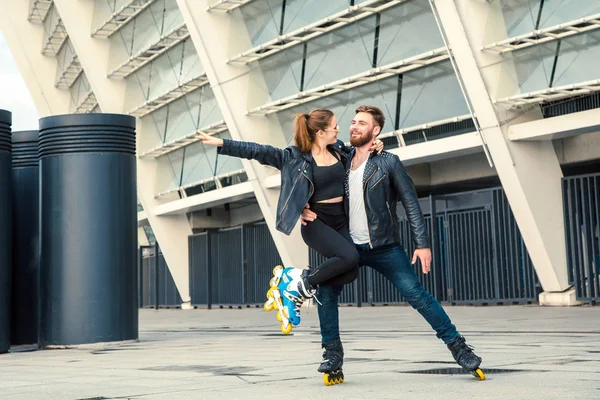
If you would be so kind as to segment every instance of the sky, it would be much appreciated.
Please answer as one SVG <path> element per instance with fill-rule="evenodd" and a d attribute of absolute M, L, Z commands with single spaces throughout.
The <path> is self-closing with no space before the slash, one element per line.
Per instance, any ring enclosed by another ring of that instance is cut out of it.
<path fill-rule="evenodd" d="M 12 114 L 12 131 L 31 130 L 38 130 L 38 125 L 39 116 L 28 89 L 22 77 L 4 37 L 0 30 L 0 109 L 9 110 Z"/>

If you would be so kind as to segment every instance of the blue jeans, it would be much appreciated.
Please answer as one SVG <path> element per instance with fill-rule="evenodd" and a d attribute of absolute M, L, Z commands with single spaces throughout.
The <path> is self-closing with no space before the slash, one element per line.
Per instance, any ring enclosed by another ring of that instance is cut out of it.
<path fill-rule="evenodd" d="M 429 293 L 424 289 L 417 276 L 404 249 L 398 245 L 387 246 L 380 248 L 370 249 L 368 244 L 356 245 L 360 258 L 359 265 L 368 266 L 379 272 L 389 280 L 412 307 L 419 312 L 436 332 L 436 336 L 447 344 L 457 339 L 460 335 L 439 302 Z M 323 345 L 339 340 L 339 325 L 338 298 L 344 285 L 325 285 L 321 284 L 318 289 L 317 297 L 321 303 L 318 307 L 320 326 Z"/>

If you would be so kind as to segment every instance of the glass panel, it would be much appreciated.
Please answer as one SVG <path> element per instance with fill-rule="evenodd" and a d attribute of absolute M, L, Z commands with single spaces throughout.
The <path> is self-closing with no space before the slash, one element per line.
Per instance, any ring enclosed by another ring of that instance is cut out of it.
<path fill-rule="evenodd" d="M 92 27 L 91 32 L 98 28 L 105 23 L 103 22 L 110 20 L 112 17 L 113 13 L 117 11 L 126 4 L 130 4 L 131 0 L 100 0 L 94 2 L 94 6 Z"/>
<path fill-rule="evenodd" d="M 348 8 L 349 4 L 349 0 L 286 0 L 284 20 L 284 34 L 294 31 L 331 15 L 335 14 Z"/>
<path fill-rule="evenodd" d="M 137 16 L 134 21 L 130 22 L 117 33 L 110 38 L 111 44 L 111 54 L 113 51 L 120 54 L 119 48 L 124 49 L 128 56 L 135 55 L 141 51 L 146 49 L 152 44 L 158 41 L 161 35 L 167 33 L 177 26 L 183 23 L 183 19 L 177 7 L 177 3 L 171 0 L 157 0 Z M 118 59 L 111 56 L 111 60 L 109 70 L 111 70 L 121 63 L 126 61 L 126 57 Z"/>
<path fill-rule="evenodd" d="M 149 100 L 155 99 L 176 88 L 179 84 L 188 82 L 193 78 L 200 76 L 203 72 L 199 58 L 195 51 L 191 38 L 174 47 L 134 73 L 127 78 L 127 90 L 126 109 L 131 110 Z"/>
<path fill-rule="evenodd" d="M 441 62 L 429 67 L 409 72 L 404 74 L 400 112 L 399 128 L 405 128 L 466 114 L 468 114 L 468 109 L 450 62 Z"/>
<path fill-rule="evenodd" d="M 277 114 L 279 120 L 286 138 L 286 141 L 290 146 L 293 142 L 293 118 L 296 113 L 303 113 L 318 108 L 323 108 L 332 110 L 336 117 L 340 130 L 338 137 L 340 140 L 349 141 L 349 130 L 351 121 L 358 106 L 367 104 L 376 106 L 382 109 L 386 118 L 386 122 L 383 132 L 393 130 L 394 119 L 396 104 L 398 80 L 397 75 L 396 76 L 331 96 L 287 110 L 281 112 Z"/>
<path fill-rule="evenodd" d="M 201 96 L 200 118 L 199 119 L 198 128 L 201 129 L 217 122 L 223 120 L 223 117 L 212 90 L 209 86 L 204 86 L 193 93 Z"/>
<path fill-rule="evenodd" d="M 176 100 L 165 107 L 168 118 L 166 126 L 165 138 L 165 142 L 169 143 L 192 133 L 197 129 L 198 117 L 201 107 L 200 103 L 201 99 L 201 91 L 199 90 L 187 95 L 181 99 Z"/>
<path fill-rule="evenodd" d="M 328 34 L 319 37 L 309 42 L 306 62 L 305 89 L 314 88 L 370 69 L 372 62 L 375 22 L 376 17 L 372 16 Z"/>
<path fill-rule="evenodd" d="M 502 11 L 507 31 L 507 37 L 512 37 L 527 33 L 535 30 L 535 26 L 539 12 L 540 2 L 542 0 L 502 0 L 501 2 Z"/>
<path fill-rule="evenodd" d="M 279 35 L 281 22 L 281 13 L 283 0 L 255 0 L 240 9 L 243 18 L 253 47 L 264 43 L 275 38 Z"/>
<path fill-rule="evenodd" d="M 201 75 L 205 72 L 203 68 L 193 43 L 192 39 L 186 39 L 181 45 L 181 59 L 177 61 L 180 66 L 180 82 L 183 83 L 187 82 Z"/>
<path fill-rule="evenodd" d="M 497 97 L 504 97 L 544 89 L 548 87 L 549 83 L 556 50 L 557 42 L 545 44 L 536 46 L 514 52 L 506 60 L 504 65 L 505 69 L 510 70 L 514 68 L 516 75 L 512 74 L 512 79 L 516 79 L 515 86 L 515 92 L 504 92 Z"/>
<path fill-rule="evenodd" d="M 405 3 L 383 12 L 381 16 L 378 55 L 378 67 L 394 62 L 445 46 L 427 0 L 419 0 Z"/>
<path fill-rule="evenodd" d="M 553 84 L 554 87 L 593 80 L 600 79 L 600 70 L 598 66 L 600 62 L 600 32 L 596 31 L 591 33 L 568 38 L 562 41 Z"/>
<path fill-rule="evenodd" d="M 302 67 L 303 45 L 298 45 L 260 61 L 260 66 L 270 95 L 272 100 L 280 99 L 295 94 L 300 90 L 300 86 Z"/>
<path fill-rule="evenodd" d="M 186 153 L 183 176 L 183 186 L 201 181 L 211 177 L 220 175 L 239 170 L 243 168 L 241 160 L 238 158 L 226 156 L 219 156 L 217 160 L 216 147 L 210 146 L 205 146 L 198 142 L 186 147 Z M 228 131 L 216 135 L 216 137 L 227 138 L 231 138 Z M 215 170 L 215 160 L 216 162 L 216 173 Z"/>
<path fill-rule="evenodd" d="M 565 22 L 600 13 L 600 4 L 598 1 L 582 0 L 545 0 L 542 13 L 540 28 L 544 28 L 560 24 Z"/>
<path fill-rule="evenodd" d="M 155 194 L 165 192 L 180 187 L 181 169 L 183 161 L 183 149 L 180 149 L 157 158 L 157 164 L 158 162 L 155 186 Z"/>

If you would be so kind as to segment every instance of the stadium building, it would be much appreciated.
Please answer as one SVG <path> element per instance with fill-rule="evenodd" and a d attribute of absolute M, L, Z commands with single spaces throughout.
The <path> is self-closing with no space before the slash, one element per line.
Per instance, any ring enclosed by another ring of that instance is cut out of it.
<path fill-rule="evenodd" d="M 387 150 L 401 157 L 414 181 L 430 228 L 434 258 L 433 272 L 421 279 L 438 299 L 451 304 L 538 303 L 561 306 L 596 301 L 600 296 L 600 68 L 600 3 L 590 0 L 1 0 L 0 26 L 41 116 L 92 112 L 132 114 L 137 117 L 137 159 L 140 257 L 139 280 L 140 306 L 242 306 L 262 304 L 273 265 L 305 266 L 321 259 L 304 245 L 297 226 L 289 237 L 275 231 L 275 214 L 280 182 L 279 171 L 254 162 L 217 155 L 215 148 L 201 145 L 197 133 L 282 146 L 291 145 L 293 114 L 323 107 L 335 111 L 344 141 L 356 107 L 362 104 L 378 105 L 387 115 L 382 137 Z M 370 269 L 363 269 L 359 279 L 343 291 L 344 303 L 361 305 L 401 303 L 397 292 Z M 399 215 L 405 247 L 412 251 L 410 232 L 403 213 Z"/>

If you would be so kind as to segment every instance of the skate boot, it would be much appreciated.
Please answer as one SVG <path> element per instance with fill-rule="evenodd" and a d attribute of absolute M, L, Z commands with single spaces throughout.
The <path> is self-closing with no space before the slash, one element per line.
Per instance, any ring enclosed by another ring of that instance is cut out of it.
<path fill-rule="evenodd" d="M 325 349 L 323 353 L 323 359 L 317 371 L 324 373 L 323 381 L 326 386 L 338 384 L 344 382 L 344 375 L 342 370 L 344 353 L 342 344 L 340 340 L 338 340 L 330 344 L 323 344 L 321 347 Z"/>
<path fill-rule="evenodd" d="M 307 279 L 309 271 L 296 268 L 284 268 L 281 266 L 276 266 L 273 271 L 274 276 L 270 282 L 270 288 L 267 294 L 267 301 L 264 306 L 265 311 L 270 311 L 275 308 L 278 311 L 276 316 L 278 321 L 282 323 L 281 328 L 282 333 L 289 334 L 292 330 L 292 326 L 300 324 L 300 308 L 304 301 L 312 297 L 316 291 L 312 288 Z"/>
<path fill-rule="evenodd" d="M 466 370 L 470 372 L 473 376 L 480 380 L 485 380 L 485 376 L 483 372 L 479 367 L 482 361 L 482 359 L 475 354 L 472 347 L 466 344 L 466 340 L 462 335 L 458 339 L 447 345 L 452 354 L 453 357 L 458 364 Z"/>

